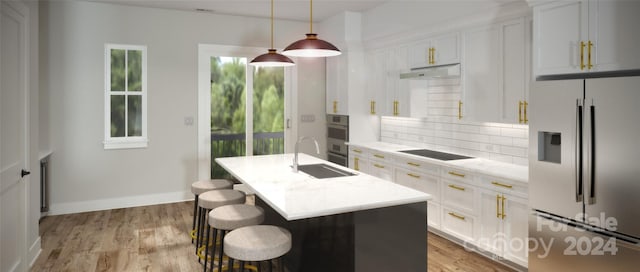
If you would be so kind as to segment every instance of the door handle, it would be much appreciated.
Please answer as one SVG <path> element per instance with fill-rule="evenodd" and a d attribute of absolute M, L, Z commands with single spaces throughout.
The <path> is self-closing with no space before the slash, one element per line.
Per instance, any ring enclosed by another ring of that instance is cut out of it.
<path fill-rule="evenodd" d="M 578 98 L 576 108 L 576 143 L 575 147 L 576 151 L 576 156 L 575 160 L 576 166 L 576 191 L 575 198 L 576 202 L 583 202 L 583 148 L 582 144 L 583 136 L 583 116 L 581 100 Z"/>
<path fill-rule="evenodd" d="M 595 204 L 596 200 L 595 193 L 595 162 L 596 164 L 595 149 L 595 106 L 591 104 L 590 109 L 590 149 L 590 155 L 591 157 L 589 161 L 590 165 L 589 164 L 590 170 L 590 180 L 589 197 L 588 204 Z"/>
<path fill-rule="evenodd" d="M 30 173 L 30 172 L 24 169 L 22 169 L 21 172 L 21 177 L 23 177 L 31 174 Z"/>

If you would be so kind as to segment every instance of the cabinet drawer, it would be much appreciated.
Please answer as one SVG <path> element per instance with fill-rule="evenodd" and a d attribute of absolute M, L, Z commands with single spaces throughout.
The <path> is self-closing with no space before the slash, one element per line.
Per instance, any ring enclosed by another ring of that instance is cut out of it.
<path fill-rule="evenodd" d="M 440 171 L 440 166 L 423 162 L 425 161 L 415 160 L 411 159 L 402 157 L 396 157 L 395 161 L 397 166 L 412 170 L 413 171 L 419 171 L 423 173 L 427 173 L 433 175 L 439 175 Z"/>
<path fill-rule="evenodd" d="M 506 179 L 497 178 L 488 176 L 481 176 L 480 179 L 481 183 L 480 184 L 484 187 L 494 191 L 526 197 L 527 197 L 528 193 L 528 188 L 525 183 L 511 181 Z"/>
<path fill-rule="evenodd" d="M 393 169 L 391 165 L 387 163 L 374 160 L 370 160 L 368 166 L 369 174 L 376 177 L 386 180 L 390 181 L 394 181 L 393 178 Z"/>
<path fill-rule="evenodd" d="M 454 207 L 468 213 L 474 213 L 474 204 L 475 188 L 466 184 L 446 180 L 442 180 L 442 204 Z"/>
<path fill-rule="evenodd" d="M 373 160 L 375 160 L 382 163 L 389 163 L 393 161 L 390 155 L 386 153 L 374 150 L 371 150 L 370 153 L 370 158 Z"/>
<path fill-rule="evenodd" d="M 397 183 L 429 194 L 433 197 L 431 201 L 440 202 L 440 196 L 439 177 L 419 172 L 410 171 L 405 169 L 400 168 L 396 168 L 394 181 Z"/>
<path fill-rule="evenodd" d="M 444 178 L 451 180 L 466 182 L 470 183 L 473 182 L 474 177 L 472 173 L 470 172 L 454 168 L 445 167 L 441 167 L 441 177 Z"/>
<path fill-rule="evenodd" d="M 355 146 L 349 146 L 349 154 L 351 155 L 355 155 L 360 156 L 365 158 L 369 156 L 370 151 L 367 149 L 361 147 Z"/>
<path fill-rule="evenodd" d="M 475 218 L 465 213 L 456 210 L 443 207 L 442 210 L 442 230 L 459 238 L 465 241 L 474 241 L 474 230 Z"/>

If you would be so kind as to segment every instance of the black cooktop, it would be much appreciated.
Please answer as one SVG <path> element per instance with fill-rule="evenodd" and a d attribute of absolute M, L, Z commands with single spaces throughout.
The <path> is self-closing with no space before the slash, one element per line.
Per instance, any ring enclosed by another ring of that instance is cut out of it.
<path fill-rule="evenodd" d="M 447 161 L 452 160 L 466 159 L 473 158 L 473 157 L 464 156 L 456 154 L 447 153 L 436 151 L 425 149 L 419 149 L 415 150 L 403 150 L 398 152 L 401 152 L 416 155 L 435 159 Z"/>

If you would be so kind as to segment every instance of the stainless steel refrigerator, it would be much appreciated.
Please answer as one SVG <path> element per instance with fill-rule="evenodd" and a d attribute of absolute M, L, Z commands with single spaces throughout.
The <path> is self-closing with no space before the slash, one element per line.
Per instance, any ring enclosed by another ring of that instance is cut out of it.
<path fill-rule="evenodd" d="M 612 77 L 574 80 L 537 81 L 532 84 L 530 104 L 529 147 L 529 201 L 531 212 L 529 219 L 529 271 L 640 271 L 640 77 Z"/>

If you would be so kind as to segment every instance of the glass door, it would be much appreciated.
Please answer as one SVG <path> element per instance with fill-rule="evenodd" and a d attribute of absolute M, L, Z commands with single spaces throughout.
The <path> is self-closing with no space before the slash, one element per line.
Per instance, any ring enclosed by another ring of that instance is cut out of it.
<path fill-rule="evenodd" d="M 286 125 L 287 116 L 289 112 L 285 110 L 288 99 L 285 90 L 289 88 L 287 78 L 291 76 L 290 68 L 274 67 L 255 67 L 248 65 L 249 58 L 263 51 L 249 52 L 242 50 L 219 50 L 224 46 L 207 46 L 201 45 L 199 67 L 199 107 L 198 111 L 199 141 L 199 178 L 229 178 L 228 174 L 215 162 L 215 158 L 242 156 L 277 154 L 285 153 L 285 134 L 290 133 Z"/>

